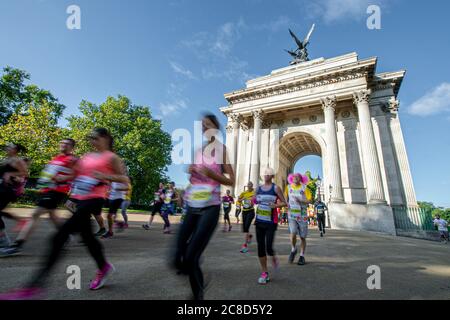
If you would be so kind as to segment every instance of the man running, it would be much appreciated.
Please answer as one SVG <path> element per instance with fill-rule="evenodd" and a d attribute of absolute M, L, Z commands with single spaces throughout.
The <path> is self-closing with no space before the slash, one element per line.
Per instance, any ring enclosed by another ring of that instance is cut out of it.
<path fill-rule="evenodd" d="M 242 223 L 243 231 L 245 235 L 245 241 L 240 250 L 241 253 L 248 253 L 248 246 L 251 242 L 252 238 L 250 231 L 251 224 L 255 216 L 254 206 L 255 196 L 255 191 L 253 188 L 253 183 L 249 181 L 247 185 L 247 190 L 241 193 L 238 200 L 242 205 L 242 217 L 243 225 Z"/>
<path fill-rule="evenodd" d="M 257 206 L 255 224 L 259 261 L 261 266 L 262 272 L 258 280 L 258 284 L 265 284 L 270 281 L 267 264 L 267 256 L 271 257 L 273 269 L 277 271 L 279 263 L 278 259 L 273 248 L 273 244 L 278 223 L 277 218 L 276 208 L 286 207 L 286 203 L 281 188 L 272 182 L 274 175 L 274 170 L 270 168 L 266 168 L 263 174 L 264 184 L 258 187 L 256 194 L 256 202 Z"/>
<path fill-rule="evenodd" d="M 175 188 L 175 182 L 170 182 L 169 187 L 163 195 L 163 203 L 161 209 L 161 217 L 163 218 L 164 222 L 164 226 L 163 233 L 165 234 L 169 234 L 171 233 L 169 215 L 173 215 L 175 211 L 175 207 L 178 202 L 178 193 Z"/>
<path fill-rule="evenodd" d="M 320 236 L 323 237 L 326 232 L 325 228 L 325 224 L 326 218 L 325 211 L 328 211 L 328 209 L 326 205 L 319 199 L 316 203 L 315 206 L 315 212 L 317 217 L 318 227 L 320 232 Z"/>
<path fill-rule="evenodd" d="M 123 218 L 123 222 L 117 222 L 116 220 L 116 225 L 119 231 L 123 231 L 123 230 L 128 228 L 128 219 L 127 210 L 130 204 L 131 204 L 132 190 L 132 184 L 131 177 L 129 177 L 128 189 L 124 192 L 123 197 L 123 201 L 121 205 L 121 213 Z"/>
<path fill-rule="evenodd" d="M 434 225 L 438 227 L 438 230 L 440 234 L 441 240 L 442 238 L 445 243 L 447 243 L 449 239 L 448 225 L 448 222 L 440 217 L 439 215 L 436 215 L 435 218 L 434 222 L 433 220 Z"/>
<path fill-rule="evenodd" d="M 230 232 L 232 228 L 232 227 L 229 214 L 231 210 L 234 200 L 231 194 L 230 190 L 226 190 L 226 195 L 222 197 L 222 203 L 224 214 L 224 232 Z M 228 222 L 228 226 L 227 228 L 227 224 Z"/>
<path fill-rule="evenodd" d="M 238 224 L 240 223 L 240 219 L 239 219 L 241 212 L 241 203 L 237 200 L 235 204 L 235 213 L 236 223 Z"/>
<path fill-rule="evenodd" d="M 306 239 L 308 232 L 308 216 L 307 212 L 308 204 L 312 199 L 311 193 L 306 187 L 308 180 L 306 176 L 297 173 L 288 175 L 288 180 L 289 184 L 286 188 L 285 195 L 288 202 L 288 220 L 290 233 L 291 247 L 291 251 L 288 262 L 292 264 L 298 251 L 296 246 L 297 240 L 297 234 L 301 239 L 301 250 L 298 265 L 304 265 L 306 262 L 304 256 L 306 248 Z"/>
<path fill-rule="evenodd" d="M 152 211 L 148 224 L 145 224 L 141 226 L 146 230 L 150 230 L 150 228 L 153 222 L 155 214 L 157 213 L 161 214 L 161 209 L 163 202 L 163 196 L 165 192 L 164 184 L 161 181 L 159 184 L 159 188 L 154 194 L 154 202 Z"/>
<path fill-rule="evenodd" d="M 13 247 L 16 249 L 10 252 L 15 253 L 19 252 L 24 244 L 36 228 L 39 219 L 43 214 L 48 213 L 53 223 L 57 229 L 61 226 L 62 222 L 56 214 L 57 207 L 65 201 L 70 190 L 70 186 L 73 176 L 73 168 L 78 159 L 73 154 L 76 142 L 70 138 L 66 138 L 60 142 L 59 148 L 61 153 L 57 155 L 47 164 L 38 180 L 38 188 L 40 188 L 40 195 L 37 207 L 34 211 L 31 218 L 26 224 L 18 236 Z"/>

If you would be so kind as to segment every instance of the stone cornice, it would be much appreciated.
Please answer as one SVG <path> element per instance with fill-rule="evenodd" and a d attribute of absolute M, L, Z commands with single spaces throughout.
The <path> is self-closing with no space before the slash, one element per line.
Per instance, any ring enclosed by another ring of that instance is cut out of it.
<path fill-rule="evenodd" d="M 283 94 L 306 90 L 331 84 L 335 84 L 340 82 L 362 78 L 367 78 L 369 71 L 369 66 L 360 67 L 351 69 L 344 71 L 338 71 L 333 73 L 323 74 L 322 73 L 311 77 L 298 79 L 281 84 L 265 87 L 250 89 L 246 89 L 228 94 L 224 95 L 230 105 L 232 104 L 255 100 Z"/>

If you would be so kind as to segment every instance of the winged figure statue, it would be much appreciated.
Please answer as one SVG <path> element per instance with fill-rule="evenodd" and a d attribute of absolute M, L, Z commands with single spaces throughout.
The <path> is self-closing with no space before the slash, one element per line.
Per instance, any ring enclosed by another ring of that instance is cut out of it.
<path fill-rule="evenodd" d="M 310 38 L 315 28 L 315 24 L 313 24 L 305 39 L 302 41 L 289 29 L 290 34 L 296 43 L 297 45 L 297 49 L 293 51 L 289 50 L 284 50 L 287 52 L 295 59 L 289 64 L 293 65 L 299 63 L 304 62 L 309 60 L 307 49 L 307 45 L 309 44 Z"/>

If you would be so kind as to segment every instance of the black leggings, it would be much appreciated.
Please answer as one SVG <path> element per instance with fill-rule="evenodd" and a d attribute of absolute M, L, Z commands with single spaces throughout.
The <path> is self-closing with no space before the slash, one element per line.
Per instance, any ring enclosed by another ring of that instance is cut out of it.
<path fill-rule="evenodd" d="M 80 232 L 83 240 L 87 247 L 91 255 L 96 261 L 98 269 L 103 269 L 106 263 L 102 246 L 92 233 L 91 224 L 91 214 L 102 208 L 104 203 L 104 199 L 99 198 L 95 199 L 84 200 L 77 202 L 77 208 L 75 213 L 65 222 L 52 239 L 50 253 L 45 262 L 44 267 L 40 270 L 32 281 L 30 287 L 39 287 L 43 285 L 52 268 L 56 263 L 60 256 L 62 250 L 69 237 L 69 235 L 76 232 Z"/>
<path fill-rule="evenodd" d="M 0 186 L 0 230 L 6 229 L 5 228 L 5 224 L 2 218 L 3 217 L 13 219 L 15 218 L 10 214 L 2 211 L 7 207 L 9 203 L 13 202 L 16 200 L 16 196 L 14 190 L 11 188 L 3 184 L 1 185 Z"/>
<path fill-rule="evenodd" d="M 318 225 L 319 229 L 320 232 L 324 232 L 325 230 L 325 214 L 317 214 Z"/>
<path fill-rule="evenodd" d="M 256 234 L 258 250 L 258 257 L 262 258 L 267 256 L 266 255 L 270 256 L 274 256 L 275 252 L 273 249 L 273 245 L 275 234 L 277 228 L 277 224 L 267 223 L 255 223 L 256 230 Z"/>
<path fill-rule="evenodd" d="M 183 273 L 189 275 L 191 287 L 195 300 L 203 300 L 204 281 L 202 272 L 200 266 L 200 258 L 214 232 L 218 222 L 220 213 L 220 205 L 203 208 L 199 210 L 191 208 L 188 208 L 184 221 L 180 228 L 177 243 L 177 247 L 175 259 L 175 267 Z"/>
<path fill-rule="evenodd" d="M 255 217 L 255 212 L 253 208 L 252 210 L 244 211 L 242 211 L 242 215 L 243 225 L 242 223 L 244 233 L 248 233 L 252 222 Z"/>

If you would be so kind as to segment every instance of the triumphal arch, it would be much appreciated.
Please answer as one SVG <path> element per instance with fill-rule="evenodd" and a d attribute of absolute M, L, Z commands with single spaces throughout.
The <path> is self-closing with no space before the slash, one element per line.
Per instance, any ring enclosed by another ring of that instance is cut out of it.
<path fill-rule="evenodd" d="M 395 234 L 393 206 L 417 207 L 417 203 L 398 113 L 399 105 L 397 97 L 406 71 L 376 73 L 377 57 L 359 59 L 356 52 L 328 59 L 321 58 L 296 64 L 273 71 L 268 75 L 248 81 L 244 89 L 225 94 L 228 105 L 220 109 L 228 118 L 226 143 L 237 178 L 234 193 L 239 194 L 249 180 L 257 186 L 260 182 L 260 174 L 265 167 L 273 167 L 276 172 L 276 183 L 284 188 L 287 177 L 298 160 L 307 155 L 319 155 L 323 160 L 323 192 L 329 207 L 329 218 L 332 228 L 341 229 L 376 231 Z"/>

